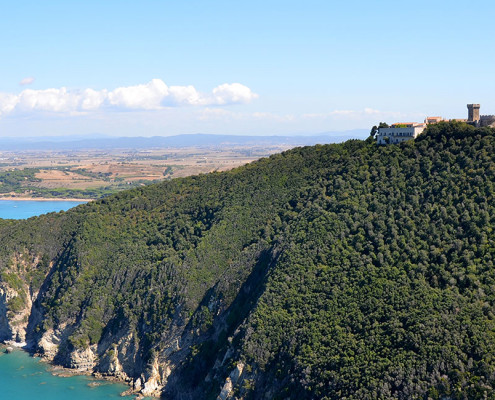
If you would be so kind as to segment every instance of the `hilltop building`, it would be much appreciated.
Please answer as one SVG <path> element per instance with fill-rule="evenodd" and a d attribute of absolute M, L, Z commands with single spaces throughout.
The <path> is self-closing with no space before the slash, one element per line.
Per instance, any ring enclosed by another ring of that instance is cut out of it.
<path fill-rule="evenodd" d="M 468 112 L 468 119 L 460 119 L 444 120 L 441 116 L 430 117 L 426 117 L 424 123 L 406 122 L 392 124 L 390 127 L 384 128 L 379 128 L 376 138 L 378 144 L 395 144 L 416 138 L 420 134 L 422 133 L 428 124 L 432 124 L 444 121 L 458 121 L 467 123 L 477 127 L 495 127 L 495 115 L 480 115 L 480 104 L 467 104 Z"/>
<path fill-rule="evenodd" d="M 421 134 L 426 127 L 426 124 L 416 123 L 396 123 L 387 128 L 379 128 L 377 136 L 377 144 L 394 144 L 399 143 L 416 138 L 420 134 Z"/>
<path fill-rule="evenodd" d="M 495 127 L 495 115 L 480 115 L 480 104 L 467 104 L 468 112 L 468 118 L 467 123 L 471 124 L 477 127 Z"/>
<path fill-rule="evenodd" d="M 439 116 L 434 116 L 436 117 L 426 117 L 425 122 L 426 124 L 430 124 L 437 123 L 443 121 L 443 118 Z"/>

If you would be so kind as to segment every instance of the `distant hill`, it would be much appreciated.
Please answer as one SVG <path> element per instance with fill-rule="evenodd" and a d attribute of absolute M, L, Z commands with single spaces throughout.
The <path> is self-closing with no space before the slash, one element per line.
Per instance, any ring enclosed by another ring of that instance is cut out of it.
<path fill-rule="evenodd" d="M 222 173 L 214 173 L 174 180 L 127 191 L 56 214 L 50 214 L 23 221 L 0 221 L 0 339 L 26 340 L 30 348 L 58 365 L 113 376 L 131 383 L 133 391 L 146 395 L 162 395 L 167 399 L 420 399 L 495 399 L 495 129 L 479 129 L 460 123 L 442 123 L 430 126 L 418 139 L 398 145 L 377 146 L 372 139 L 298 148 Z"/>
<path fill-rule="evenodd" d="M 341 142 L 350 139 L 365 139 L 370 133 L 365 130 L 355 130 L 346 132 L 332 132 L 309 136 L 249 136 L 202 134 L 188 134 L 172 136 L 136 137 L 113 137 L 92 135 L 91 137 L 79 137 L 74 139 L 70 137 L 62 137 L 0 138 L 0 149 L 7 151 L 38 150 L 58 150 L 109 149 L 143 149 L 173 147 L 199 147 L 251 145 L 279 145 L 284 144 L 294 146 L 310 145 Z"/>

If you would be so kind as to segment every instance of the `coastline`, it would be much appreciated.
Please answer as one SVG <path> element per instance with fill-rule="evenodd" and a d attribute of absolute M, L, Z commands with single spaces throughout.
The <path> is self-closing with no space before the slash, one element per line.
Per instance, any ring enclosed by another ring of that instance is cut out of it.
<path fill-rule="evenodd" d="M 88 385 L 95 387 L 105 383 L 103 382 L 118 383 L 128 386 L 128 389 L 120 393 L 120 396 L 133 396 L 137 400 L 145 398 L 140 393 L 136 393 L 133 388 L 132 381 L 125 380 L 112 375 L 104 374 L 94 371 L 88 371 L 69 368 L 57 364 L 42 355 L 32 351 L 27 345 L 26 343 L 17 343 L 14 341 L 0 341 L 0 351 L 5 352 L 8 347 L 14 347 L 17 351 L 21 351 L 29 355 L 29 357 L 38 358 L 41 363 L 45 364 L 46 371 L 53 375 L 61 378 L 75 376 L 88 376 L 93 378 L 96 380 Z M 156 399 L 153 397 L 148 397 L 151 399 Z"/>
<path fill-rule="evenodd" d="M 33 197 L 16 197 L 10 196 L 8 197 L 0 197 L 0 201 L 65 201 L 84 202 L 88 202 L 96 200 L 97 199 L 93 199 L 63 198 L 47 198 L 41 197 L 37 198 Z"/>
<path fill-rule="evenodd" d="M 90 386 L 98 386 L 104 382 L 125 384 L 129 388 L 120 393 L 120 397 L 129 396 L 134 396 L 134 400 L 140 400 L 145 398 L 143 395 L 135 391 L 133 385 L 132 380 L 123 379 L 113 375 L 100 373 L 95 371 L 81 370 L 65 367 L 61 365 L 55 364 L 50 360 L 37 353 L 32 353 L 25 348 L 21 348 L 21 350 L 27 352 L 32 357 L 39 357 L 42 363 L 46 364 L 47 369 L 53 376 L 62 377 L 60 378 L 75 376 L 88 376 L 96 379 Z M 147 397 L 150 399 L 157 399 L 154 397 Z"/>

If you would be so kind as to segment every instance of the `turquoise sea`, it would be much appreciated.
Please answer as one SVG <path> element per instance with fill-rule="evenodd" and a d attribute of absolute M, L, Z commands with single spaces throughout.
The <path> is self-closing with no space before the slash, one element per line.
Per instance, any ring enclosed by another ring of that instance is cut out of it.
<path fill-rule="evenodd" d="M 4 200 L 0 200 L 0 218 L 9 219 L 23 219 L 51 212 L 65 211 L 84 202 L 70 201 L 38 201 Z"/>
<path fill-rule="evenodd" d="M 9 354 L 3 353 L 3 348 L 0 357 L 0 375 L 1 399 L 24 400 L 96 400 L 121 399 L 132 399 L 132 396 L 121 397 L 120 393 L 128 389 L 127 385 L 112 383 L 105 381 L 99 381 L 87 376 L 76 376 L 66 377 L 54 376 L 49 370 L 49 365 L 40 361 L 40 359 L 32 357 L 22 350 L 16 350 Z"/>
<path fill-rule="evenodd" d="M 1 390 L 0 399 L 23 400 L 93 400 L 116 399 L 132 399 L 133 397 L 121 397 L 120 393 L 128 389 L 127 385 L 111 383 L 106 381 L 99 381 L 87 376 L 79 376 L 63 377 L 51 375 L 49 364 L 41 362 L 39 358 L 34 358 L 22 350 L 16 350 L 10 354 L 4 354 L 4 349 L 0 347 L 0 384 Z M 65 210 L 82 203 L 70 201 L 13 201 L 1 200 L 0 205 L 0 218 L 22 219 L 50 212 Z"/>

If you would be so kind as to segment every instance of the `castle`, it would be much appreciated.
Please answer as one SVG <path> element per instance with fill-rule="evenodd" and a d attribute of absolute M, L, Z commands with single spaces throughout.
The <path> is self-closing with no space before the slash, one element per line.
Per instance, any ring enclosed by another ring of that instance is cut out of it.
<path fill-rule="evenodd" d="M 390 127 L 383 128 L 379 128 L 376 138 L 378 144 L 394 144 L 399 143 L 416 138 L 420 134 L 421 134 L 428 124 L 437 123 L 441 121 L 458 121 L 467 123 L 476 127 L 495 127 L 495 115 L 480 115 L 480 104 L 467 104 L 468 112 L 468 119 L 459 119 L 445 120 L 441 117 L 426 117 L 424 123 L 406 122 L 392 124 Z"/>
<path fill-rule="evenodd" d="M 495 127 L 495 115 L 480 115 L 480 104 L 467 104 L 468 112 L 468 118 L 466 122 L 471 124 L 477 127 Z"/>

